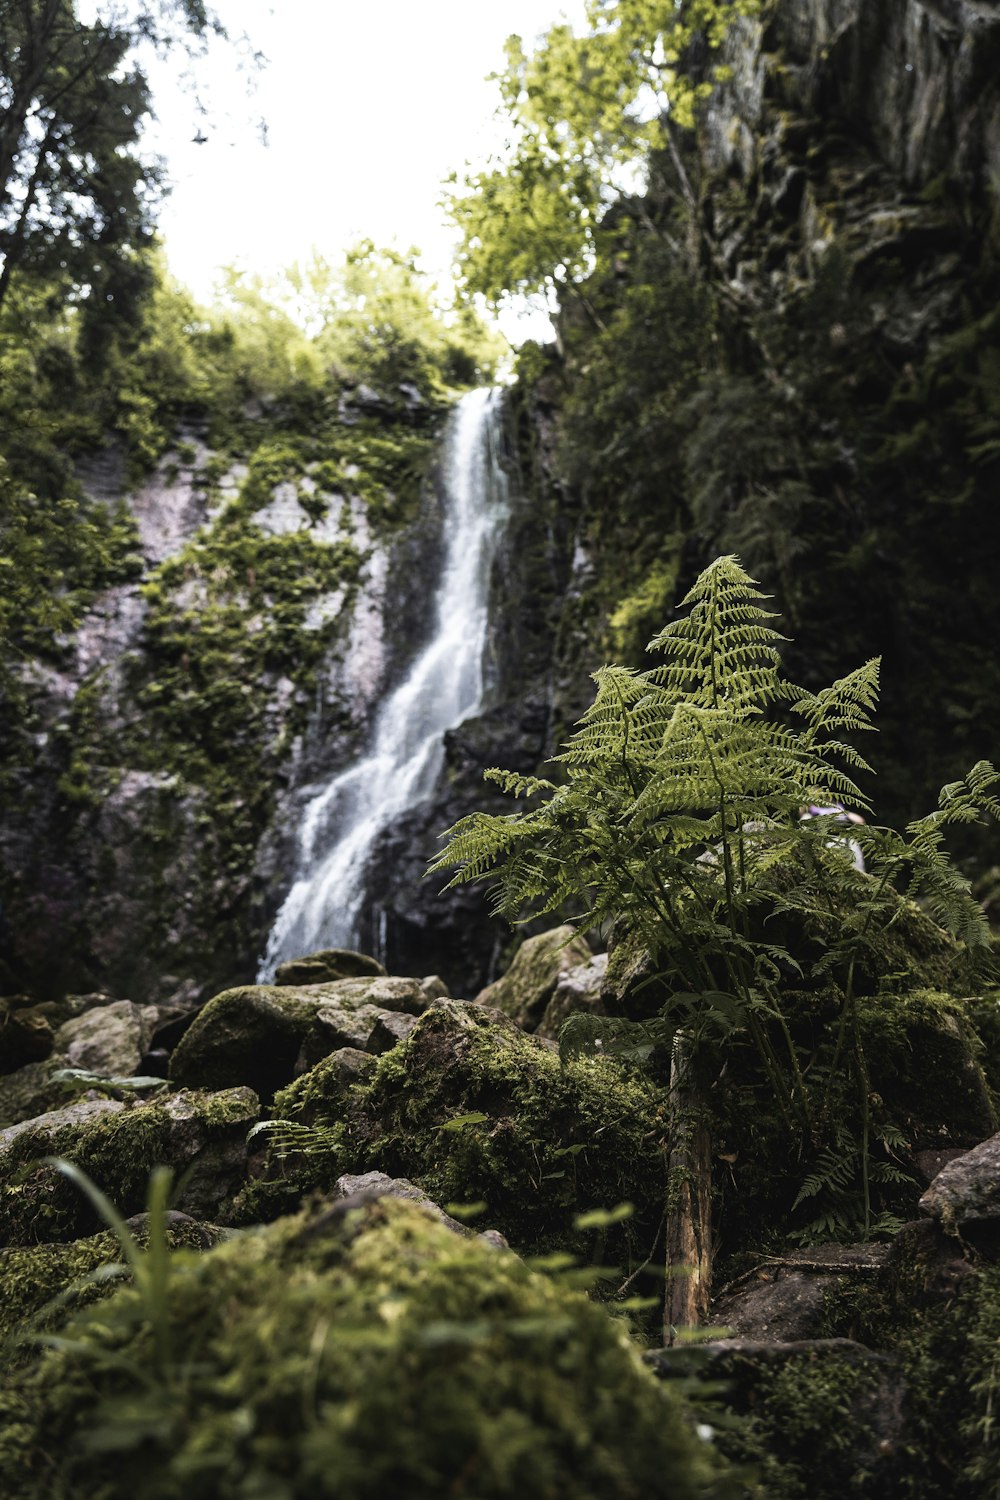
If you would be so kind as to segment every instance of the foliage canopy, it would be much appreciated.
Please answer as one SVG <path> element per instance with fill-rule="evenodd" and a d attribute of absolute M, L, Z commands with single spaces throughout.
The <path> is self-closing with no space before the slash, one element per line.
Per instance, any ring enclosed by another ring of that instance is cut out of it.
<path fill-rule="evenodd" d="M 507 39 L 507 68 L 497 76 L 501 94 L 500 112 L 510 129 L 505 148 L 484 170 L 467 177 L 450 198 L 450 210 L 462 237 L 457 261 L 466 289 L 495 303 L 511 292 L 570 291 L 587 274 L 609 233 L 605 215 L 610 203 L 639 184 L 649 151 L 664 143 L 674 127 L 692 127 L 697 107 L 725 71 L 721 63 L 707 69 L 707 80 L 696 82 L 687 64 L 695 49 L 717 54 L 734 19 L 757 13 L 760 0 L 588 0 L 586 29 L 579 37 L 565 22 L 551 28 L 530 53 L 517 35 Z"/>

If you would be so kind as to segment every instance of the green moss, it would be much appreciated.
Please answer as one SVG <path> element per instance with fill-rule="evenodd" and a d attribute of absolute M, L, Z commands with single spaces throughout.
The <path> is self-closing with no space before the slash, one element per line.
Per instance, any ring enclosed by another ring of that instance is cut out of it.
<path fill-rule="evenodd" d="M 933 990 L 920 990 L 903 996 L 879 995 L 862 1002 L 859 1008 L 859 1022 L 873 1088 L 877 1093 L 876 1107 L 905 1135 L 908 1148 L 913 1152 L 945 1144 L 973 1146 L 995 1130 L 996 1120 L 986 1081 L 976 1057 L 982 1048 L 963 1001 Z"/>
<path fill-rule="evenodd" d="M 529 1271 L 517 1258 L 454 1235 L 409 1204 L 385 1200 L 359 1213 L 289 1221 L 178 1264 L 167 1290 L 175 1360 L 157 1373 L 149 1332 L 134 1294 L 123 1289 L 102 1305 L 99 1318 L 82 1315 L 66 1332 L 71 1344 L 8 1378 L 0 1399 L 0 1454 L 22 1500 L 82 1494 L 105 1500 L 141 1493 L 148 1500 L 177 1495 L 237 1500 L 249 1495 L 379 1500 L 388 1493 L 433 1500 L 444 1494 L 483 1500 L 529 1495 L 535 1500 L 633 1500 L 654 1492 L 682 1500 L 716 1493 L 709 1451 L 692 1434 L 677 1403 L 643 1369 L 619 1326 L 581 1296 Z M 130 1371 L 144 1367 L 152 1377 L 138 1384 Z"/>
<path fill-rule="evenodd" d="M 345 1089 L 331 1061 L 312 1070 L 275 1096 L 273 1114 L 307 1124 L 335 1121 L 342 1127 L 328 1145 L 326 1160 L 312 1159 L 302 1173 L 301 1186 L 328 1185 L 343 1172 L 377 1169 L 415 1181 L 440 1203 L 485 1202 L 483 1222 L 500 1229 L 517 1249 L 530 1254 L 565 1248 L 590 1258 L 598 1247 L 605 1264 L 629 1266 L 646 1255 L 662 1211 L 666 1185 L 664 1154 L 667 1114 L 664 1091 L 612 1059 L 586 1058 L 562 1067 L 556 1052 L 478 1007 L 441 1001 L 426 1013 L 406 1042 L 381 1058 L 370 1083 Z M 609 1229 L 603 1246 L 595 1247 L 592 1235 L 574 1231 L 574 1216 L 594 1208 L 609 1209 L 625 1201 L 635 1205 L 635 1217 Z"/>
<path fill-rule="evenodd" d="M 93 1279 L 91 1274 L 100 1267 L 120 1264 L 124 1256 L 117 1236 L 108 1230 L 65 1244 L 56 1243 L 0 1249 L 0 1276 L 5 1292 L 0 1304 L 0 1352 L 11 1335 L 38 1331 L 66 1321 L 78 1308 L 107 1295 L 115 1289 L 115 1279 Z M 167 1239 L 172 1248 L 202 1249 L 213 1234 L 193 1220 L 168 1224 Z M 25 1351 L 12 1341 L 6 1353 L 23 1360 Z M 133 1231 L 140 1245 L 145 1244 L 145 1226 L 136 1226 Z"/>
<path fill-rule="evenodd" d="M 193 1126 L 179 1125 L 176 1115 L 159 1103 L 138 1104 L 77 1121 L 41 1120 L 20 1132 L 5 1150 L 0 1188 L 0 1244 L 31 1245 L 68 1241 L 93 1232 L 99 1227 L 94 1209 L 73 1184 L 42 1161 L 47 1157 L 62 1157 L 81 1167 L 126 1215 L 143 1211 L 148 1178 L 154 1166 L 165 1164 L 180 1168 L 188 1167 L 210 1143 L 231 1134 L 248 1120 L 250 1091 L 234 1090 L 220 1096 L 190 1096 Z"/>

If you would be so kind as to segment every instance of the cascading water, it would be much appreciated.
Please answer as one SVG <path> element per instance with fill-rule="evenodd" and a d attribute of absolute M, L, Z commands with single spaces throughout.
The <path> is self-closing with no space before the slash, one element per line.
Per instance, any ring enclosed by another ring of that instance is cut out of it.
<path fill-rule="evenodd" d="M 507 482 L 499 461 L 500 396 L 496 391 L 478 390 L 460 399 L 447 427 L 443 460 L 444 562 L 436 596 L 433 635 L 404 680 L 379 708 L 371 749 L 362 759 L 338 774 L 308 803 L 299 832 L 295 879 L 270 934 L 258 978 L 267 983 L 280 963 L 324 947 L 355 946 L 365 894 L 365 867 L 374 841 L 398 816 L 432 793 L 443 765 L 445 732 L 479 710 L 483 694 L 483 659 L 487 636 L 490 571 L 507 514 Z"/>

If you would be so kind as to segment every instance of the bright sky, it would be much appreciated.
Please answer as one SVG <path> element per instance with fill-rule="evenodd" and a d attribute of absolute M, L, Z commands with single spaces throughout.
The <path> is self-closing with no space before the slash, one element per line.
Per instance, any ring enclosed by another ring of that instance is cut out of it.
<path fill-rule="evenodd" d="M 499 94 L 485 76 L 503 67 L 503 42 L 514 31 L 530 40 L 561 18 L 581 22 L 583 0 L 343 0 L 221 0 L 217 9 L 232 32 L 244 31 L 270 61 L 260 74 L 237 73 L 230 48 L 218 48 L 199 71 L 200 92 L 216 121 L 200 130 L 193 98 L 159 79 L 155 93 L 159 123 L 149 143 L 166 158 L 174 187 L 159 216 L 172 270 L 201 298 L 208 299 L 217 267 L 231 262 L 266 274 L 307 256 L 313 246 L 330 259 L 362 236 L 401 249 L 420 247 L 425 268 L 438 276 L 448 273 L 453 239 L 438 205 L 444 180 L 468 160 L 480 164 L 499 137 L 494 115 Z M 265 119 L 268 145 L 261 143 L 254 123 Z"/>

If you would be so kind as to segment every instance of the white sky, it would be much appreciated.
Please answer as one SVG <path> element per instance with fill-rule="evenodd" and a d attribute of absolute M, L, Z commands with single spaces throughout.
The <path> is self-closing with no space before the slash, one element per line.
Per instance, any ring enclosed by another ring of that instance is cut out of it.
<path fill-rule="evenodd" d="M 237 72 L 231 49 L 219 48 L 198 69 L 199 91 L 214 118 L 201 145 L 195 102 L 165 72 L 156 79 L 157 125 L 146 138 L 167 160 L 173 191 L 161 209 L 160 224 L 172 270 L 200 298 L 208 300 L 218 267 L 232 263 L 267 274 L 307 256 L 313 246 L 330 260 L 362 236 L 404 250 L 415 244 L 423 253 L 423 266 L 436 276 L 447 275 L 453 240 L 438 204 L 444 179 L 467 162 L 483 163 L 497 134 L 497 86 L 484 80 L 504 65 L 503 42 L 514 31 L 530 40 L 561 18 L 581 23 L 583 0 L 320 0 L 218 0 L 218 10 L 231 32 L 245 32 L 270 61 L 258 75 Z M 261 116 L 267 123 L 268 145 L 262 145 L 254 125 Z"/>

